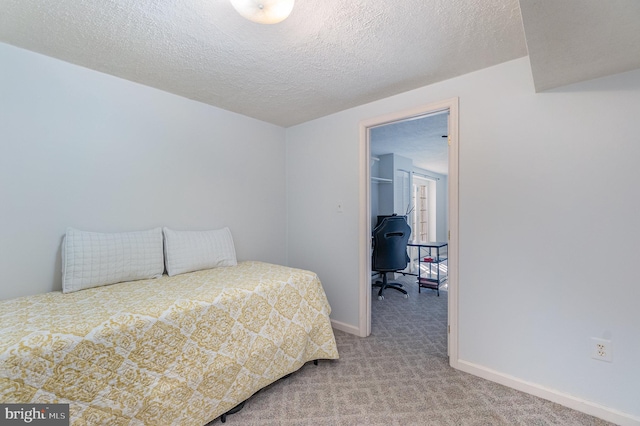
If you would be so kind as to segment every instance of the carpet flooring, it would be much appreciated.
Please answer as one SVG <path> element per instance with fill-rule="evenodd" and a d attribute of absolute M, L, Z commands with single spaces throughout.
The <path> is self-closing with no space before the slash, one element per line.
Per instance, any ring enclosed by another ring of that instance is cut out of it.
<path fill-rule="evenodd" d="M 603 426 L 609 423 L 562 406 L 453 369 L 449 366 L 446 353 L 447 291 L 441 291 L 439 298 L 433 290 L 423 290 L 419 293 L 413 277 L 400 277 L 409 293 L 408 300 L 395 290 L 385 290 L 385 300 L 377 300 L 377 289 L 372 290 L 372 335 L 364 339 L 336 330 L 335 334 L 341 359 L 333 361 L 321 360 L 317 366 L 309 362 L 291 376 L 282 379 L 259 392 L 249 399 L 242 410 L 226 417 L 226 425 L 332 426 L 365 425 L 442 425 L 451 426 L 510 425 L 561 426 L 582 425 Z M 210 424 L 221 424 L 220 418 Z"/>

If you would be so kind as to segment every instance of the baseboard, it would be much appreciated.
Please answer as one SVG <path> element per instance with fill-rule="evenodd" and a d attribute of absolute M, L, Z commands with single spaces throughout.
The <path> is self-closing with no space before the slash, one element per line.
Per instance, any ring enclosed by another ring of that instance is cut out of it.
<path fill-rule="evenodd" d="M 360 333 L 360 329 L 359 328 L 349 324 L 344 323 L 331 319 L 331 321 L 332 327 L 338 330 L 343 331 L 347 333 L 362 337 Z"/>
<path fill-rule="evenodd" d="M 640 418 L 629 414 L 625 413 L 567 394 L 533 383 L 481 366 L 465 361 L 457 360 L 457 369 L 483 378 L 533 395 L 562 405 L 570 408 L 622 426 L 640 426 Z"/>

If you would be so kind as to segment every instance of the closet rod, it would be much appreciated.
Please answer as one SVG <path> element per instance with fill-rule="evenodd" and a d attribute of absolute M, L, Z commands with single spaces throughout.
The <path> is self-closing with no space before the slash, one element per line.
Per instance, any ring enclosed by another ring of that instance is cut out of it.
<path fill-rule="evenodd" d="M 440 180 L 440 178 L 432 176 L 417 172 L 398 168 L 397 170 L 400 171 L 413 174 L 414 175 L 420 176 L 427 179 L 438 181 Z"/>

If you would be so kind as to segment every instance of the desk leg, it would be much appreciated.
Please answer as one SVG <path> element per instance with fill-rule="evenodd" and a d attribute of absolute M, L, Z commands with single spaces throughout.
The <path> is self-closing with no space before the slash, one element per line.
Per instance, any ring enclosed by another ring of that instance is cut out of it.
<path fill-rule="evenodd" d="M 421 247 L 419 246 L 417 246 L 418 256 L 418 281 L 419 293 L 421 293 L 421 258 L 422 260 Z"/>

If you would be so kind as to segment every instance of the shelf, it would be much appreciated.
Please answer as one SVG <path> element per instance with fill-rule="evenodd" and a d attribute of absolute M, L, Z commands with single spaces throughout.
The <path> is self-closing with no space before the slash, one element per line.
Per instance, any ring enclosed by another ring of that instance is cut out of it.
<path fill-rule="evenodd" d="M 418 278 L 418 283 L 422 286 L 433 286 L 437 284 L 441 284 L 448 280 L 446 276 L 441 276 L 439 279 L 434 273 L 433 277 L 422 276 Z"/>
<path fill-rule="evenodd" d="M 419 289 L 425 288 L 428 289 L 436 290 L 438 293 L 438 297 L 439 295 L 439 287 L 443 284 L 444 280 L 431 280 L 424 278 L 420 278 L 418 281 Z"/>
<path fill-rule="evenodd" d="M 386 183 L 392 183 L 392 179 L 385 178 L 373 177 L 372 175 L 371 179 L 373 182 Z"/>
<path fill-rule="evenodd" d="M 433 260 L 426 260 L 430 257 L 423 257 L 425 258 L 421 258 L 421 263 L 426 263 L 437 264 L 445 262 L 447 259 L 446 257 L 434 258 L 431 259 Z"/>
<path fill-rule="evenodd" d="M 448 279 L 448 265 L 447 252 L 448 244 L 445 242 L 415 242 L 408 245 L 418 248 L 417 252 L 412 254 L 412 266 L 417 261 L 417 281 L 419 293 L 422 288 L 435 289 L 439 297 L 439 287 Z"/>

